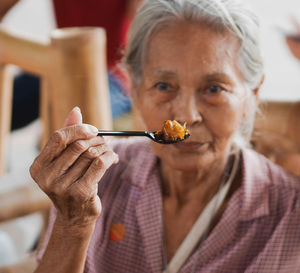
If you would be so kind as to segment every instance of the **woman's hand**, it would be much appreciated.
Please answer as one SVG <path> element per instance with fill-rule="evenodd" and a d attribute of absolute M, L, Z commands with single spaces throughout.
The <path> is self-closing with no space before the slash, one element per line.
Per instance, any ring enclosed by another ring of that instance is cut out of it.
<path fill-rule="evenodd" d="M 82 123 L 82 118 L 79 108 L 74 108 L 65 121 L 65 127 L 55 132 L 30 168 L 31 175 L 42 190 L 47 194 L 54 204 L 57 210 L 57 217 L 56 222 L 64 226 L 75 226 L 82 227 L 94 223 L 101 211 L 101 203 L 97 194 L 98 182 L 110 166 L 118 162 L 118 157 L 107 145 L 105 141 L 102 137 L 97 136 L 98 131 L 96 127 Z"/>

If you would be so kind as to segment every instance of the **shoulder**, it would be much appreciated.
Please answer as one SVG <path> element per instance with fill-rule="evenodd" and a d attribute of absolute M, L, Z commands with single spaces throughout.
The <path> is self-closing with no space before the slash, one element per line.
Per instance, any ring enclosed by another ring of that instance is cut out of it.
<path fill-rule="evenodd" d="M 281 167 L 275 164 L 268 159 L 262 155 L 252 150 L 248 149 L 242 150 L 243 169 L 247 176 L 259 181 L 264 181 L 262 182 L 270 186 L 279 187 L 279 188 L 284 187 L 288 188 L 292 190 L 300 191 L 300 177 L 294 175 L 288 172 Z"/>
<path fill-rule="evenodd" d="M 254 207 L 259 206 L 263 207 L 265 211 L 269 211 L 271 215 L 275 215 L 280 218 L 281 216 L 289 214 L 293 215 L 295 213 L 300 215 L 300 178 L 286 171 L 263 156 L 252 150 L 246 150 L 248 149 L 242 151 L 242 173 L 244 189 L 244 200 L 248 200 Z M 253 204 L 254 201 L 256 205 Z"/>

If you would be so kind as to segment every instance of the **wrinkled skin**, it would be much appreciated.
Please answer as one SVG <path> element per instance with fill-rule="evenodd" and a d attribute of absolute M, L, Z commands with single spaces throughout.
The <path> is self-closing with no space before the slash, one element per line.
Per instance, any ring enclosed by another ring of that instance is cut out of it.
<path fill-rule="evenodd" d="M 163 209 L 167 258 L 170 259 L 174 254 L 205 206 L 217 190 L 223 174 L 230 152 L 233 143 L 233 139 L 243 119 L 248 115 L 254 113 L 258 89 L 250 91 L 250 101 L 243 76 L 238 66 L 240 44 L 237 38 L 228 31 L 218 32 L 204 24 L 181 21 L 177 21 L 170 26 L 163 28 L 153 35 L 149 44 L 146 63 L 143 69 L 141 84 L 135 87 L 133 94 L 135 102 L 149 131 L 156 131 L 165 120 L 176 120 L 182 124 L 186 123 L 190 136 L 187 140 L 171 145 L 163 145 L 152 143 L 153 150 L 159 158 L 163 192 Z M 249 113 L 246 109 L 245 103 L 252 103 L 253 107 Z"/>
<path fill-rule="evenodd" d="M 164 28 L 154 35 L 150 41 L 147 60 L 143 70 L 144 71 L 141 83 L 134 92 L 135 100 L 137 106 L 149 131 L 157 130 L 165 120 L 177 120 L 182 124 L 187 123 L 187 128 L 191 134 L 189 139 L 177 145 L 161 145 L 153 143 L 154 151 L 164 164 L 182 171 L 194 171 L 208 169 L 227 156 L 232 143 L 232 139 L 239 126 L 242 119 L 246 114 L 245 109 L 246 88 L 244 80 L 237 63 L 239 56 L 239 41 L 229 32 L 217 33 L 207 26 L 195 23 L 178 22 L 170 27 Z"/>
<path fill-rule="evenodd" d="M 103 137 L 97 137 L 98 129 L 90 125 L 82 124 L 82 120 L 81 113 L 75 109 L 68 115 L 63 128 L 57 131 L 53 134 L 43 150 L 33 163 L 30 169 L 30 173 L 41 189 L 49 196 L 57 210 L 57 219 L 61 225 L 76 226 L 85 226 L 94 221 L 99 215 L 101 211 L 101 205 L 100 200 L 97 194 L 98 183 L 105 172 L 111 165 L 118 162 L 118 157 L 107 145 Z"/>

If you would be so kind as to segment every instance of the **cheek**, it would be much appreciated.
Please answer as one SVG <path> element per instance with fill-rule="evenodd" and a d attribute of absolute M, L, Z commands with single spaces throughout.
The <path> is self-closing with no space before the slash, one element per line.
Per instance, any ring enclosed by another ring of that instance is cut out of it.
<path fill-rule="evenodd" d="M 206 124 L 208 128 L 212 133 L 215 137 L 222 138 L 229 138 L 235 133 L 239 126 L 242 118 L 243 112 L 243 106 L 242 108 L 243 103 L 240 100 L 234 99 L 227 102 L 226 105 L 220 106 L 213 109 L 213 108 L 208 109 L 206 113 Z"/>
<path fill-rule="evenodd" d="M 145 98 L 140 98 L 140 100 L 138 106 L 141 116 L 147 128 L 147 130 L 152 131 L 160 130 L 162 127 L 165 120 L 172 119 L 171 114 L 171 105 L 169 104 L 163 104 L 165 105 L 158 104 L 154 102 L 153 101 L 151 97 L 148 98 L 144 97 Z"/>

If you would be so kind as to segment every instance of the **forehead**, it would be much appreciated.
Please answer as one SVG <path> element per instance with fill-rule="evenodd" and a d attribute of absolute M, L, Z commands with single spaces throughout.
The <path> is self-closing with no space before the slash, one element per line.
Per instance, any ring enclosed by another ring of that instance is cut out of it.
<path fill-rule="evenodd" d="M 148 47 L 148 52 L 146 60 L 146 66 L 151 67 L 162 66 L 164 69 L 169 67 L 176 70 L 181 67 L 190 72 L 195 70 L 207 73 L 221 73 L 229 68 L 236 73 L 239 74 L 238 63 L 240 44 L 238 39 L 233 34 L 226 30 L 218 31 L 202 23 L 194 23 L 181 21 L 177 21 L 171 25 L 161 29 L 152 35 Z"/>

